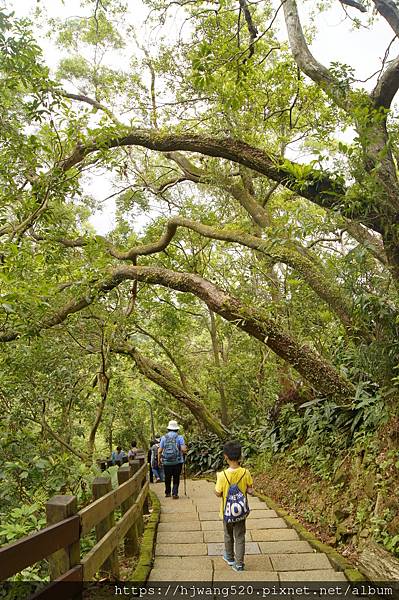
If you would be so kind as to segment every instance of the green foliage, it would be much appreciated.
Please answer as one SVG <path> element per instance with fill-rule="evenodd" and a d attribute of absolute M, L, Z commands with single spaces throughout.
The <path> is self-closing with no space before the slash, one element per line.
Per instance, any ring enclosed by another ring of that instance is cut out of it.
<path fill-rule="evenodd" d="M 223 455 L 223 441 L 214 434 L 206 432 L 190 437 L 189 442 L 189 449 L 187 455 L 187 461 L 188 467 L 193 474 L 204 473 L 213 473 L 227 467 Z M 239 440 L 242 446 L 242 458 L 244 462 L 258 451 L 257 443 L 260 439 L 251 438 L 251 431 L 247 428 L 239 428 L 231 430 L 231 434 L 226 435 L 226 441 L 229 439 L 235 439 Z"/>
<path fill-rule="evenodd" d="M 32 532 L 44 527 L 46 522 L 43 516 L 39 517 L 41 507 L 37 504 L 29 505 L 24 505 L 12 509 L 7 516 L 8 522 L 3 522 L 0 526 L 0 545 L 9 543 Z"/>
<path fill-rule="evenodd" d="M 189 467 L 194 474 L 223 469 L 222 440 L 202 432 L 186 401 L 143 377 L 130 357 L 117 353 L 128 343 L 156 363 L 156 375 L 167 373 L 177 388 L 205 405 L 215 419 L 225 418 L 231 434 L 242 442 L 244 460 L 265 470 L 274 456 L 289 455 L 292 466 L 309 467 L 325 481 L 330 481 L 343 455 L 368 447 L 367 461 L 379 461 L 374 446 L 380 429 L 396 409 L 399 359 L 398 297 L 377 230 L 395 238 L 398 230 L 386 228 L 398 190 L 388 189 L 383 162 L 399 148 L 396 109 L 375 108 L 364 90 L 351 88 L 357 76 L 350 65 L 333 62 L 329 71 L 335 82 L 334 94 L 301 74 L 275 22 L 271 3 L 247 2 L 259 34 L 254 43 L 237 0 L 173 2 L 146 0 L 148 22 L 137 25 L 134 2 L 81 0 L 78 13 L 48 22 L 48 35 L 62 55 L 53 76 L 37 40 L 45 35 L 44 27 L 0 10 L 0 332 L 14 332 L 15 341 L 4 345 L 0 360 L 0 543 L 11 541 L 43 526 L 44 502 L 53 494 L 75 493 L 81 506 L 89 501 L 94 459 L 107 456 L 116 443 L 126 447 L 134 437 L 145 447 L 153 436 L 150 411 L 158 434 L 172 417 L 180 419 L 189 445 Z M 277 335 L 255 339 L 216 313 L 194 295 L 142 281 L 114 280 L 103 293 L 94 292 L 99 283 L 117 272 L 132 275 L 136 264 L 204 278 L 240 301 L 242 319 L 255 308 L 276 323 Z M 307 386 L 306 372 L 299 376 L 295 357 L 288 363 L 272 352 L 277 339 L 288 349 L 292 336 L 305 357 L 316 350 L 327 368 L 350 379 L 357 391 L 342 407 Z M 234 242 L 226 243 L 180 226 L 160 253 L 147 250 L 132 261 L 119 260 L 117 254 L 139 245 L 150 245 L 164 236 L 170 217 L 177 215 L 214 228 L 240 232 L 264 243 L 262 252 Z M 252 158 L 276 169 L 278 182 L 218 155 L 215 138 L 253 145 Z M 194 152 L 153 152 L 146 148 L 125 146 L 127 134 L 151 128 L 157 141 L 181 134 Z M 396 553 L 399 541 L 388 528 L 392 514 L 384 511 L 372 523 L 375 537 Z M 383 476 L 399 462 L 396 455 L 381 464 L 377 488 L 385 493 Z M 366 502 L 357 508 L 357 524 L 370 523 L 371 507 Z M 196 134 L 207 140 L 212 157 L 197 153 Z M 95 230 L 93 218 L 103 209 L 104 238 Z M 306 198 L 319 189 L 329 209 Z M 343 100 L 348 93 L 349 111 L 335 104 L 333 95 Z M 25 577 L 46 577 L 43 564 Z M 373 245 L 370 231 L 358 222 L 376 228 Z M 71 309 L 67 319 L 59 318 L 65 306 Z M 72 89 L 81 99 L 64 97 Z M 317 519 L 309 508 L 308 521 Z"/>
<path fill-rule="evenodd" d="M 380 397 L 372 397 L 362 388 L 355 399 L 351 408 L 344 408 L 329 402 L 309 402 L 310 406 L 299 412 L 292 404 L 285 405 L 281 410 L 276 425 L 267 421 L 260 425 L 258 417 L 251 426 L 244 426 L 233 429 L 229 438 L 240 440 L 243 450 L 243 458 L 258 463 L 262 456 L 266 462 L 275 454 L 290 451 L 291 461 L 302 466 L 308 465 L 320 476 L 329 479 L 334 471 L 335 466 L 341 452 L 357 443 L 364 443 L 365 436 L 369 437 L 383 424 L 387 422 L 388 416 Z M 212 434 L 203 434 L 190 439 L 188 456 L 190 467 L 195 472 L 212 472 L 223 467 L 222 442 Z"/>
<path fill-rule="evenodd" d="M 188 467 L 193 474 L 198 473 L 210 473 L 221 470 L 224 466 L 223 449 L 223 445 L 220 440 L 216 435 L 208 433 L 202 435 L 198 435 L 190 438 L 189 449 L 187 455 L 187 461 Z"/>

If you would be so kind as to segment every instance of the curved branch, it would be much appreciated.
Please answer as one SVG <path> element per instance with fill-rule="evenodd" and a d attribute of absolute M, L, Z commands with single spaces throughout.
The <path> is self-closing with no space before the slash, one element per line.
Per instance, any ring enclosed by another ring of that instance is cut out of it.
<path fill-rule="evenodd" d="M 391 27 L 395 34 L 399 37 L 399 8 L 397 4 L 394 0 L 372 0 L 374 4 L 377 11 L 381 14 Z"/>
<path fill-rule="evenodd" d="M 185 374 L 173 355 L 163 342 L 154 335 L 143 328 L 135 322 L 134 325 L 142 334 L 147 336 L 151 338 L 164 352 L 171 362 L 175 367 L 178 373 L 180 380 L 182 386 L 186 392 L 189 392 L 189 387 L 186 375 Z"/>
<path fill-rule="evenodd" d="M 250 38 L 249 59 L 254 53 L 254 46 L 256 39 L 258 35 L 258 30 L 255 24 L 254 24 L 251 12 L 247 4 L 247 0 L 239 0 L 240 11 L 242 11 L 246 22 Z"/>
<path fill-rule="evenodd" d="M 139 146 L 161 152 L 169 152 L 179 150 L 195 152 L 210 156 L 222 158 L 242 165 L 257 172 L 282 185 L 288 189 L 324 208 L 336 210 L 342 213 L 350 212 L 351 218 L 366 219 L 360 209 L 355 210 L 353 199 L 346 208 L 345 197 L 347 188 L 341 179 L 326 172 L 293 162 L 250 145 L 242 141 L 231 138 L 217 138 L 198 135 L 164 133 L 152 130 L 138 129 L 131 131 L 128 135 L 108 140 L 95 139 L 86 144 L 78 145 L 73 152 L 62 164 L 62 168 L 65 172 L 80 163 L 88 155 L 101 149 L 128 146 Z M 382 228 L 378 213 L 367 214 L 367 223 L 379 232 Z"/>
<path fill-rule="evenodd" d="M 113 269 L 105 280 L 97 284 L 81 299 L 72 301 L 45 319 L 36 327 L 36 331 L 56 325 L 62 322 L 71 314 L 75 313 L 91 304 L 101 294 L 106 293 L 126 280 L 137 280 L 150 284 L 161 285 L 177 291 L 192 293 L 206 303 L 210 309 L 266 345 L 298 371 L 315 389 L 326 396 L 335 398 L 337 402 L 346 403 L 355 393 L 353 385 L 328 362 L 309 346 L 298 341 L 287 332 L 272 318 L 261 310 L 246 306 L 236 298 L 223 291 L 210 282 L 197 275 L 172 271 L 164 268 L 141 266 L 125 266 Z M 0 342 L 10 341 L 19 337 L 20 333 L 16 331 L 0 333 Z"/>
<path fill-rule="evenodd" d="M 284 13 L 290 46 L 294 58 L 299 68 L 311 79 L 326 91 L 326 93 L 332 97 L 337 104 L 343 108 L 346 108 L 345 96 L 340 88 L 339 83 L 331 73 L 325 66 L 318 62 L 310 51 L 305 39 L 302 28 L 298 12 L 297 5 L 295 0 L 285 0 L 283 4 Z"/>
<path fill-rule="evenodd" d="M 361 3 L 356 1 L 357 0 L 339 0 L 341 4 L 354 8 L 355 8 L 361 12 L 366 14 L 367 10 Z"/>
<path fill-rule="evenodd" d="M 58 442 L 81 460 L 84 462 L 87 462 L 89 456 L 82 453 L 75 449 L 52 429 L 48 424 L 44 417 L 43 418 L 40 423 L 51 436 Z M 37 423 L 40 422 L 33 419 L 29 419 Z"/>
<path fill-rule="evenodd" d="M 220 438 L 224 439 L 228 430 L 218 419 L 214 417 L 209 409 L 195 395 L 190 393 L 180 385 L 178 381 L 169 370 L 161 364 L 156 362 L 150 358 L 145 356 L 135 348 L 127 345 L 115 346 L 112 351 L 129 356 L 133 359 L 140 373 L 157 385 L 159 386 L 181 403 L 191 412 L 201 425 L 205 425 L 208 429 L 212 431 Z"/>
<path fill-rule="evenodd" d="M 398 57 L 392 61 L 381 76 L 376 86 L 372 92 L 371 96 L 376 106 L 378 106 L 389 108 L 399 88 L 399 57 Z"/>
<path fill-rule="evenodd" d="M 388 67 L 383 74 L 372 93 L 372 97 L 377 105 L 389 108 L 394 97 L 399 88 L 399 56 Z M 399 8 L 397 4 L 394 0 L 372 0 L 375 7 L 378 12 L 388 23 L 398 38 L 399 36 Z"/>
<path fill-rule="evenodd" d="M 120 255 L 124 255 L 126 259 L 130 259 L 134 256 L 157 253 L 165 249 L 173 238 L 179 226 L 192 230 L 207 238 L 239 244 L 260 252 L 264 254 L 274 262 L 283 262 L 297 271 L 320 298 L 325 301 L 349 331 L 368 339 L 370 335 L 361 325 L 357 326 L 353 323 L 351 301 L 345 294 L 322 270 L 322 265 L 317 263 L 306 249 L 302 248 L 296 244 L 277 244 L 237 230 L 227 229 L 219 229 L 181 217 L 174 217 L 167 223 L 166 230 L 158 242 L 135 247 Z"/>
<path fill-rule="evenodd" d="M 171 220 L 174 225 L 190 229 L 208 238 L 236 243 L 261 252 L 273 261 L 286 264 L 296 270 L 316 293 L 319 297 L 323 299 L 338 316 L 345 326 L 350 329 L 356 329 L 352 321 L 350 299 L 345 297 L 343 291 L 328 278 L 323 272 L 321 267 L 311 257 L 310 253 L 294 244 L 276 244 L 252 235 L 235 230 L 227 229 L 218 229 L 180 217 L 176 217 Z"/>
<path fill-rule="evenodd" d="M 158 284 L 179 291 L 192 293 L 205 302 L 209 308 L 251 335 L 267 345 L 277 354 L 289 363 L 321 393 L 335 398 L 341 402 L 345 402 L 354 394 L 354 389 L 351 383 L 338 373 L 334 367 L 307 345 L 299 343 L 285 331 L 271 318 L 260 310 L 245 306 L 236 298 L 219 289 L 212 283 L 194 274 L 181 273 L 155 267 L 125 267 L 115 270 L 115 276 L 119 278 L 135 279 L 153 284 Z"/>
<path fill-rule="evenodd" d="M 322 264 L 315 259 L 307 249 L 303 248 L 298 244 L 288 242 L 278 244 L 241 231 L 227 228 L 219 229 L 182 217 L 177 216 L 168 221 L 165 231 L 159 240 L 152 243 L 135 246 L 124 252 L 118 250 L 108 243 L 108 251 L 112 256 L 121 260 L 133 260 L 139 256 L 155 254 L 165 250 L 175 235 L 178 227 L 183 227 L 191 230 L 207 238 L 217 240 L 239 244 L 262 253 L 275 263 L 280 262 L 286 264 L 297 271 L 318 296 L 329 305 L 330 309 L 337 315 L 349 333 L 369 339 L 370 335 L 363 324 L 357 324 L 353 321 L 351 301 L 340 287 L 334 283 L 331 279 L 323 270 Z"/>
<path fill-rule="evenodd" d="M 112 112 L 110 109 L 96 100 L 82 94 L 76 94 L 65 92 L 61 94 L 66 98 L 77 101 L 86 103 L 92 106 L 98 110 L 100 110 L 105 113 L 110 117 L 113 122 L 119 125 L 121 124 L 120 122 Z"/>

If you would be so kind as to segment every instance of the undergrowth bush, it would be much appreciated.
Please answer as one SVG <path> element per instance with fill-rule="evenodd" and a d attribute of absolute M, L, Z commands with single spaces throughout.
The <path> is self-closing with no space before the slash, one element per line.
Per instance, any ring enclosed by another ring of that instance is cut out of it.
<path fill-rule="evenodd" d="M 301 466 L 307 465 L 318 475 L 326 479 L 330 478 L 343 451 L 357 444 L 362 444 L 381 425 L 388 421 L 388 412 L 379 394 L 371 395 L 360 385 L 351 406 L 340 406 L 332 402 L 321 399 L 308 403 L 299 409 L 292 404 L 284 405 L 276 422 L 272 422 L 265 416 L 264 423 L 257 421 L 239 428 L 232 428 L 231 433 L 226 435 L 226 439 L 238 439 L 242 445 L 244 459 L 250 459 L 258 466 L 276 454 L 285 452 L 290 448 L 290 460 Z M 225 466 L 223 455 L 223 440 L 211 433 L 200 433 L 189 440 L 188 462 L 189 468 L 193 474 L 208 473 L 220 470 Z"/>

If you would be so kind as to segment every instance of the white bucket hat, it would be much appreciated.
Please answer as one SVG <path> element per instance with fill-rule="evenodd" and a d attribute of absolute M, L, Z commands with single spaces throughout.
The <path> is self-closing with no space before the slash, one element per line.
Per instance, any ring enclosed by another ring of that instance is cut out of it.
<path fill-rule="evenodd" d="M 179 430 L 179 426 L 176 420 L 170 420 L 167 427 L 168 430 L 176 431 Z"/>

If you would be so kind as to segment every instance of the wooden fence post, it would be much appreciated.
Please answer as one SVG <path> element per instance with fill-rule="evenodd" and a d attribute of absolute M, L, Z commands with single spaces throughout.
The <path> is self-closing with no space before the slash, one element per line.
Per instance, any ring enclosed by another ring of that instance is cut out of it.
<path fill-rule="evenodd" d="M 149 510 L 148 495 L 147 495 L 144 501 L 143 506 L 143 513 L 145 514 L 149 514 Z M 148 469 L 145 473 L 145 475 L 141 483 L 141 487 L 145 487 L 144 486 L 147 482 L 149 478 L 148 473 Z"/>
<path fill-rule="evenodd" d="M 141 512 L 136 522 L 137 530 L 139 536 L 143 534 L 144 528 L 143 516 Z M 130 462 L 130 466 L 132 473 L 133 474 L 138 473 L 137 472 L 141 467 L 141 465 L 140 460 L 134 459 L 136 460 L 134 460 Z M 140 486 L 139 485 L 139 489 L 132 496 L 133 501 L 134 501 L 138 498 L 137 497 L 140 492 Z"/>
<path fill-rule="evenodd" d="M 137 520 L 128 531 L 125 537 L 124 544 L 124 548 L 125 556 L 128 557 L 137 555 L 139 550 Z M 118 484 L 120 485 L 126 481 L 132 476 L 134 472 L 130 465 L 127 464 L 120 467 L 118 471 Z M 137 497 L 137 494 L 132 494 L 126 501 L 122 502 L 121 506 L 122 516 L 134 504 L 134 497 Z"/>
<path fill-rule="evenodd" d="M 74 566 L 80 564 L 80 545 L 78 541 L 65 548 L 58 550 L 49 557 L 49 571 L 50 581 L 53 581 L 69 570 Z M 46 509 L 47 525 L 53 525 L 77 513 L 77 500 L 75 496 L 67 496 L 55 495 L 46 504 Z"/>
<path fill-rule="evenodd" d="M 136 455 L 136 460 L 138 460 L 141 466 L 145 464 L 146 458 L 144 451 L 142 451 Z M 143 513 L 145 514 L 149 514 L 148 496 L 146 498 L 143 505 Z M 142 486 L 140 487 L 144 487 L 143 486 L 147 480 L 148 476 L 147 471 L 146 474 L 145 479 L 143 479 L 144 483 L 142 481 Z"/>
<path fill-rule="evenodd" d="M 95 501 L 107 493 L 112 490 L 112 487 L 110 478 L 103 477 L 99 477 L 93 480 L 92 488 Z M 118 580 L 120 575 L 119 571 L 118 552 L 117 547 L 103 564 L 104 570 L 112 574 Z M 97 543 L 115 524 L 114 512 L 112 511 L 107 517 L 96 526 L 96 535 Z"/>

